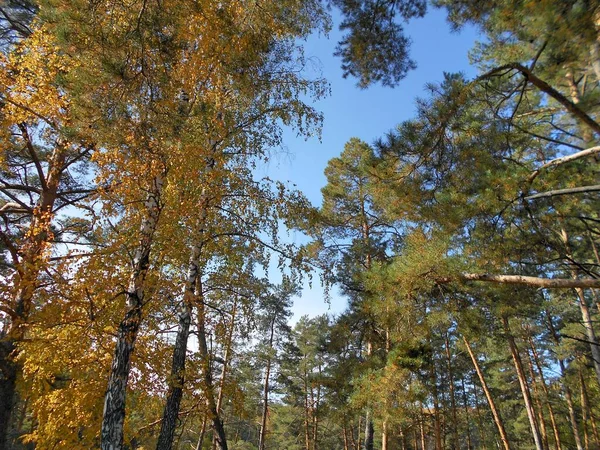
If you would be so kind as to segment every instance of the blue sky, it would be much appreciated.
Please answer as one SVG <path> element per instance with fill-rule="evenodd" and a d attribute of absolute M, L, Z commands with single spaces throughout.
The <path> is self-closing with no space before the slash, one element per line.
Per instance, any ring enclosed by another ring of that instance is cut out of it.
<path fill-rule="evenodd" d="M 329 160 L 339 155 L 347 141 L 354 136 L 370 143 L 401 122 L 415 116 L 415 98 L 426 95 L 425 88 L 426 83 L 442 81 L 444 72 L 462 72 L 472 78 L 477 72 L 469 63 L 468 52 L 479 37 L 476 29 L 467 26 L 459 33 L 451 33 L 444 11 L 431 8 L 424 18 L 411 21 L 406 27 L 407 34 L 412 38 L 411 56 L 418 66 L 394 89 L 375 86 L 365 90 L 357 89 L 353 79 L 343 79 L 339 60 L 331 55 L 341 34 L 334 28 L 328 38 L 313 36 L 305 44 L 305 55 L 314 60 L 331 86 L 331 95 L 315 104 L 316 108 L 324 114 L 324 120 L 321 143 L 316 139 L 305 140 L 297 137 L 294 131 L 286 131 L 284 138 L 285 151 L 276 152 L 267 165 L 258 170 L 265 176 L 295 184 L 315 206 L 321 203 L 321 189 L 326 182 L 323 172 Z M 345 300 L 333 292 L 331 305 L 326 304 L 316 276 L 311 290 L 307 284 L 301 296 L 294 301 L 294 322 L 302 315 L 315 316 L 326 312 L 337 313 L 345 309 Z M 302 242 L 302 237 L 291 234 L 290 239 Z"/>

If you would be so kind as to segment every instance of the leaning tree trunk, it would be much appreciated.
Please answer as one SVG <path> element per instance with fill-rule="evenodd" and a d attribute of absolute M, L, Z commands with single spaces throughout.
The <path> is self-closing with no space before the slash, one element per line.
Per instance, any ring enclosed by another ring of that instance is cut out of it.
<path fill-rule="evenodd" d="M 16 400 L 16 381 L 22 370 L 20 363 L 16 361 L 17 351 L 17 344 L 23 340 L 29 318 L 33 298 L 46 251 L 48 246 L 53 240 L 51 225 L 54 215 L 54 206 L 58 196 L 60 184 L 65 171 L 66 149 L 62 143 L 57 143 L 57 147 L 49 160 L 47 173 L 42 181 L 42 190 L 37 204 L 33 210 L 31 223 L 25 240 L 18 249 L 14 248 L 15 258 L 19 258 L 16 270 L 18 274 L 15 284 L 15 292 L 12 303 L 11 324 L 7 331 L 0 338 L 0 450 L 9 450 L 14 447 L 8 438 L 10 427 L 13 422 L 13 411 Z"/>
<path fill-rule="evenodd" d="M 524 401 L 533 439 L 537 450 L 544 450 L 540 434 L 530 393 L 522 363 L 518 350 L 509 326 L 508 320 L 506 317 L 502 317 L 502 321 L 503 325 L 509 345 L 510 350 Z"/>
<path fill-rule="evenodd" d="M 100 445 L 102 450 L 121 450 L 123 446 L 123 430 L 125 415 L 126 389 L 131 366 L 131 359 L 142 317 L 142 309 L 144 302 L 145 280 L 149 267 L 151 249 L 162 206 L 161 197 L 163 182 L 162 176 L 155 176 L 152 182 L 152 187 L 145 203 L 145 216 L 142 221 L 140 232 L 140 241 L 135 253 L 128 289 L 126 293 L 126 314 L 119 325 L 116 345 L 107 388 L 104 401 L 104 406 Z"/>
<path fill-rule="evenodd" d="M 510 450 L 510 446 L 507 434 L 505 430 L 504 425 L 499 412 L 492 397 L 483 373 L 480 367 L 476 357 L 467 339 L 463 335 L 463 341 L 468 352 L 480 381 L 483 390 L 494 419 L 494 421 L 499 432 L 502 443 L 505 450 Z"/>
<path fill-rule="evenodd" d="M 533 391 L 533 395 L 532 398 L 534 403 L 537 410 L 537 414 L 539 429 L 541 435 L 543 447 L 545 449 L 549 449 L 548 437 L 547 430 L 545 423 L 544 413 L 543 406 L 541 400 L 541 396 L 539 391 L 533 366 L 533 362 L 528 351 L 526 350 L 527 357 L 526 361 L 529 374 Z"/>

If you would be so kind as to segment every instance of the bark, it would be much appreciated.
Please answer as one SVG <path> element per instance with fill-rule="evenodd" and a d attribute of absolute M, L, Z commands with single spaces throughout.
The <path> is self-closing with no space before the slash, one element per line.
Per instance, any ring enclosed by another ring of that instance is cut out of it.
<path fill-rule="evenodd" d="M 265 448 L 266 429 L 267 425 L 268 406 L 269 381 L 271 366 L 271 358 L 270 353 L 269 354 L 265 371 L 265 379 L 263 389 L 263 407 L 259 440 L 259 450 L 264 450 Z M 270 325 L 269 345 L 269 353 L 272 349 L 273 345 L 275 317 L 273 318 Z M 344 437 L 345 447 L 347 447 L 346 438 L 346 433 L 345 422 L 344 425 Z"/>
<path fill-rule="evenodd" d="M 583 376 L 582 371 L 580 366 L 578 372 L 580 383 L 580 393 L 582 417 L 582 426 L 584 437 L 584 446 L 585 450 L 589 450 L 589 440 L 587 422 L 588 424 L 588 407 L 586 403 L 586 399 L 584 393 Z"/>
<path fill-rule="evenodd" d="M 381 450 L 388 450 L 388 426 L 387 419 L 384 419 L 383 423 L 382 424 L 382 443 Z"/>
<path fill-rule="evenodd" d="M 374 444 L 373 440 L 374 434 L 374 430 L 373 421 L 372 421 L 369 409 L 366 414 L 365 421 L 365 431 L 364 450 L 374 450 Z"/>
<path fill-rule="evenodd" d="M 131 356 L 133 352 L 142 316 L 142 309 L 144 302 L 145 280 L 149 266 L 151 248 L 161 209 L 161 197 L 163 181 L 162 177 L 158 176 L 153 179 L 151 191 L 145 203 L 145 216 L 142 221 L 140 232 L 141 239 L 135 253 L 128 289 L 126 293 L 126 313 L 119 326 L 114 354 L 107 389 L 105 395 L 103 417 L 101 432 L 101 450 L 121 450 L 123 446 L 123 428 L 125 416 L 126 388 L 131 366 Z"/>
<path fill-rule="evenodd" d="M 584 293 L 582 289 L 575 289 L 578 296 L 580 309 L 582 316 L 582 320 L 590 346 L 591 352 L 591 357 L 597 380 L 600 385 L 600 345 L 598 342 L 593 325 L 591 316 Z"/>
<path fill-rule="evenodd" d="M 543 450 L 542 438 L 539 431 L 538 424 L 536 419 L 531 396 L 527 382 L 521 358 L 513 336 L 510 329 L 508 319 L 503 316 L 502 321 L 506 336 L 517 375 L 523 398 L 534 442 L 537 450 Z"/>
<path fill-rule="evenodd" d="M 305 425 L 304 429 L 305 439 L 305 449 L 310 450 L 310 423 L 311 423 L 309 402 L 308 383 L 308 376 L 306 364 L 304 364 L 304 405 L 305 409 L 304 413 L 305 415 L 304 419 Z"/>
<path fill-rule="evenodd" d="M 350 430 L 352 443 L 352 447 L 356 450 L 360 450 L 361 445 L 360 444 L 361 439 L 360 432 L 361 422 L 361 418 L 359 415 L 358 422 L 358 426 L 356 430 L 356 439 L 355 436 L 355 428 L 353 423 L 350 424 Z"/>
<path fill-rule="evenodd" d="M 426 450 L 426 440 L 424 422 L 425 422 L 424 409 L 424 407 L 422 403 L 421 406 L 421 413 L 419 423 L 420 438 L 420 442 L 422 450 Z M 415 443 L 415 447 L 417 447 L 417 443 Z"/>
<path fill-rule="evenodd" d="M 362 417 L 360 414 L 358 418 L 357 435 L 357 439 L 355 444 L 355 448 L 356 450 L 360 450 L 361 448 L 361 441 Z"/>
<path fill-rule="evenodd" d="M 0 337 L 0 407 L 0 450 L 8 450 L 12 448 L 12 443 L 8 436 L 11 424 L 14 423 L 14 407 L 17 400 L 16 381 L 22 371 L 21 364 L 16 360 L 17 354 L 16 346 L 24 338 L 39 275 L 42 268 L 46 250 L 53 240 L 51 226 L 54 215 L 54 207 L 59 194 L 59 187 L 65 171 L 66 149 L 60 141 L 48 162 L 48 168 L 45 176 L 40 170 L 40 179 L 42 186 L 40 197 L 32 213 L 31 223 L 26 237 L 18 249 L 12 248 L 14 262 L 17 267 L 17 275 L 10 317 L 11 322 L 8 328 Z M 24 137 L 28 140 L 28 136 L 24 130 Z"/>
<path fill-rule="evenodd" d="M 476 357 L 467 339 L 463 335 L 463 341 L 472 361 L 482 387 L 494 419 L 495 424 L 499 432 L 503 447 L 506 450 L 510 450 L 510 446 L 502 419 L 489 390 L 483 373 L 480 367 Z"/>
<path fill-rule="evenodd" d="M 434 425 L 435 447 L 436 450 L 442 450 L 443 447 L 442 442 L 442 438 L 440 418 L 440 413 L 438 393 L 437 384 L 437 377 L 433 363 L 430 367 L 430 377 L 433 389 L 433 395 L 434 417 Z"/>
<path fill-rule="evenodd" d="M 195 450 L 202 450 L 203 443 L 206 430 L 207 420 L 207 415 L 205 414 L 203 418 L 201 429 L 198 440 Z"/>
<path fill-rule="evenodd" d="M 528 351 L 527 353 L 527 357 L 526 361 L 531 381 L 531 385 L 533 390 L 533 395 L 532 397 L 536 408 L 540 434 L 542 439 L 542 443 L 545 450 L 549 448 L 548 437 L 546 426 L 544 418 L 544 411 L 543 406 L 541 402 L 540 395 L 533 366 L 533 362 Z"/>
<path fill-rule="evenodd" d="M 365 429 L 364 446 L 364 450 L 373 450 L 374 446 L 374 428 L 373 421 L 371 417 L 370 409 L 367 409 L 365 417 Z M 373 350 L 371 342 L 367 342 L 367 357 L 371 356 Z M 367 257 L 367 263 L 370 267 L 370 254 Z"/>
<path fill-rule="evenodd" d="M 318 446 L 318 435 L 320 406 L 321 392 L 321 387 L 322 367 L 320 362 L 318 367 L 319 377 L 319 382 L 317 386 L 317 390 L 316 399 L 314 402 L 313 425 L 313 450 L 317 450 Z"/>
<path fill-rule="evenodd" d="M 350 450 L 347 434 L 347 427 L 345 419 L 344 419 L 342 431 L 343 431 L 343 438 L 344 450 Z M 261 448 L 259 444 L 259 450 L 263 450 L 264 448 L 265 447 Z"/>
<path fill-rule="evenodd" d="M 12 421 L 12 413 L 13 413 L 16 394 L 15 390 L 16 386 L 17 373 L 20 368 L 12 359 L 14 351 L 14 341 L 10 340 L 0 342 L 0 358 L 2 378 L 0 380 L 0 450 L 7 450 L 12 449 L 12 439 L 9 438 L 9 432 Z"/>
<path fill-rule="evenodd" d="M 199 217 L 197 223 L 197 230 L 196 243 L 192 247 L 188 265 L 182 301 L 177 334 L 173 354 L 169 387 L 166 404 L 164 409 L 161 429 L 157 444 L 157 450 L 171 450 L 183 393 L 183 387 L 185 380 L 185 367 L 187 356 L 187 348 L 190 330 L 193 306 L 197 302 L 196 290 L 200 273 L 200 258 L 202 250 L 202 244 L 209 204 L 209 200 L 204 187 L 199 204 Z"/>
<path fill-rule="evenodd" d="M 171 450 L 173 443 L 174 435 L 177 425 L 185 378 L 185 365 L 187 354 L 187 346 L 191 321 L 191 317 L 192 307 L 185 297 L 181 307 L 179 318 L 178 330 L 173 354 L 170 379 L 166 405 L 165 405 L 159 437 L 157 443 L 157 450 Z"/>
<path fill-rule="evenodd" d="M 201 361 L 203 384 L 203 389 L 206 402 L 208 416 L 212 423 L 212 426 L 217 444 L 221 450 L 227 450 L 228 448 L 224 427 L 215 401 L 214 389 L 210 356 L 207 343 L 206 334 L 206 314 L 201 281 L 199 278 L 197 283 L 198 313 L 198 351 Z"/>
<path fill-rule="evenodd" d="M 540 383 L 546 399 L 546 404 L 548 408 L 555 441 L 555 446 L 557 450 L 561 450 L 562 446 L 561 441 L 560 434 L 554 411 L 554 409 L 550 400 L 550 393 L 544 377 L 543 368 L 538 354 L 532 338 L 531 333 L 528 333 L 528 339 L 533 359 L 537 368 L 539 379 L 540 377 Z"/>

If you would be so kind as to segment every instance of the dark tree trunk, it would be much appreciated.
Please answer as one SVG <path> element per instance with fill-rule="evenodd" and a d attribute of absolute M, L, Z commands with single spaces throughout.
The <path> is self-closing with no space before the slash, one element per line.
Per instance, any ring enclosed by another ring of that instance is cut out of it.
<path fill-rule="evenodd" d="M 187 355 L 187 346 L 188 342 L 192 308 L 190 303 L 184 298 L 179 318 L 178 330 L 173 355 L 167 400 L 164 410 L 160 433 L 157 443 L 157 450 L 171 450 L 178 419 L 185 378 L 185 367 Z"/>
<path fill-rule="evenodd" d="M 11 356 L 14 350 L 14 342 L 11 340 L 0 341 L 0 363 L 2 364 L 0 372 L 1 379 L 0 380 L 0 450 L 8 450 L 12 448 L 12 441 L 9 437 L 10 426 L 12 421 L 12 414 L 16 398 L 16 393 L 15 391 L 17 374 L 20 370 L 16 363 Z"/>
<path fill-rule="evenodd" d="M 163 181 L 161 177 L 154 177 L 152 184 L 152 189 L 145 203 L 146 213 L 141 225 L 140 234 L 140 242 L 136 251 L 126 299 L 126 313 L 119 326 L 116 345 L 104 403 L 104 408 L 101 435 L 101 450 L 121 450 L 123 446 L 123 428 L 125 417 L 126 389 L 131 366 L 131 356 L 135 347 L 135 343 L 141 322 L 144 300 L 145 280 L 149 265 L 151 248 L 161 209 L 161 203 L 160 199 Z"/>
<path fill-rule="evenodd" d="M 18 276 L 15 283 L 15 290 L 12 305 L 14 312 L 9 326 L 0 337 L 0 450 L 10 450 L 13 446 L 8 436 L 11 426 L 15 421 L 13 415 L 15 405 L 17 401 L 16 381 L 22 369 L 20 363 L 16 361 L 17 352 L 16 345 L 22 341 L 29 318 L 32 302 L 37 286 L 38 277 L 41 269 L 45 250 L 53 240 L 51 225 L 55 213 L 54 208 L 58 195 L 60 185 L 65 171 L 66 149 L 62 143 L 57 143 L 57 147 L 54 151 L 48 163 L 48 169 L 46 174 L 41 173 L 42 191 L 32 214 L 31 223 L 26 238 L 13 248 L 15 262 Z M 24 137 L 29 140 L 26 130 L 23 129 Z"/>

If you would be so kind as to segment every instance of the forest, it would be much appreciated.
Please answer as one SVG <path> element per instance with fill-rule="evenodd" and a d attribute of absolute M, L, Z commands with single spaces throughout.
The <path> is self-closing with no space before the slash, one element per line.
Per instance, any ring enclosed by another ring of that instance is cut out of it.
<path fill-rule="evenodd" d="M 1 0 L 0 13 L 0 450 L 59 449 L 323 450 L 600 449 L 600 1 L 589 0 Z M 474 25 L 482 37 L 470 52 L 477 76 L 446 72 L 442 82 L 428 84 L 413 116 L 371 143 L 352 136 L 327 165 L 321 205 L 314 205 L 292 184 L 260 176 L 256 167 L 272 159 L 289 128 L 302 137 L 319 136 L 324 120 L 316 102 L 329 94 L 327 79 L 306 74 L 305 39 L 336 27 L 344 33 L 334 52 L 344 73 L 362 90 L 378 84 L 397 90 L 414 66 L 406 24 L 435 8 L 443 11 L 454 30 Z M 291 320 L 293 301 L 307 282 L 324 285 L 325 297 L 339 291 L 348 302 L 344 312 Z M 304 236 L 300 243 L 285 237 L 290 231 Z"/>

